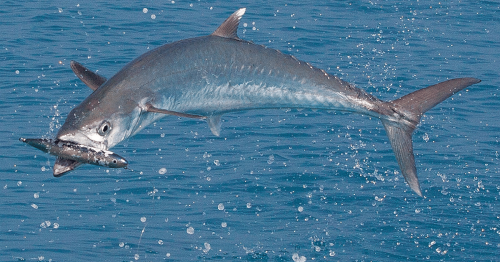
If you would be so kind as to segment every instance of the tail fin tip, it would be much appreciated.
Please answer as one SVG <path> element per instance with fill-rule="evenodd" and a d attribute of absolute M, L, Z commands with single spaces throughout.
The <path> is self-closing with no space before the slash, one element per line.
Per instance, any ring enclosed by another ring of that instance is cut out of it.
<path fill-rule="evenodd" d="M 413 151 L 412 138 L 413 128 L 409 127 L 401 126 L 386 120 L 381 120 L 384 126 L 394 153 L 403 176 L 410 187 L 418 196 L 423 196 L 421 190 L 418 178 L 417 173 Z"/>
<path fill-rule="evenodd" d="M 474 78 L 456 78 L 423 88 L 406 95 L 398 99 L 391 101 L 392 104 L 417 118 L 416 121 L 418 122 L 421 115 L 454 94 L 474 84 L 481 82 L 481 80 Z"/>

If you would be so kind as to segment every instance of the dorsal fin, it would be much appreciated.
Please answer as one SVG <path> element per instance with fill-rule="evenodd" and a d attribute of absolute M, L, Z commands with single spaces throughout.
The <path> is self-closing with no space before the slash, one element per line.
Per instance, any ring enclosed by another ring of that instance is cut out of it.
<path fill-rule="evenodd" d="M 105 77 L 101 76 L 85 67 L 79 63 L 75 61 L 71 61 L 70 64 L 71 67 L 76 76 L 90 88 L 95 91 L 98 87 L 99 87 L 106 81 Z"/>
<path fill-rule="evenodd" d="M 237 31 L 239 23 L 246 10 L 246 8 L 241 8 L 235 12 L 220 25 L 212 34 L 213 35 L 222 37 L 226 38 L 239 39 L 237 35 Z"/>

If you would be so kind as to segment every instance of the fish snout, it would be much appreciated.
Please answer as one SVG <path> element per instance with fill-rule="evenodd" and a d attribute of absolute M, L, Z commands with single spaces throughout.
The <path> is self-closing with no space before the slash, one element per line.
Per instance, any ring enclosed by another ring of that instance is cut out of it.
<path fill-rule="evenodd" d="M 62 129 L 62 127 L 57 134 L 56 136 L 56 140 L 62 141 L 64 142 L 68 142 L 82 146 L 96 148 L 96 149 L 107 150 L 108 148 L 108 144 L 106 140 L 100 141 L 96 141 L 95 139 L 91 139 L 90 137 L 79 130 Z"/>

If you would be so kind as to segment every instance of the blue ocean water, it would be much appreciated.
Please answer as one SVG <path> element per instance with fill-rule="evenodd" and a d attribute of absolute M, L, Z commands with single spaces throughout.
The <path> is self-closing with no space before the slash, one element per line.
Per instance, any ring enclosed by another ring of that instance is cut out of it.
<path fill-rule="evenodd" d="M 0 80 L 1 183 L 0 197 L 0 261 L 188 261 L 192 260 L 267 261 L 390 261 L 415 260 L 496 261 L 500 252 L 499 100 L 500 5 L 495 1 L 330 1 L 324 4 L 313 1 L 243 1 L 236 4 L 224 4 L 214 1 L 85 1 L 6 1 L 0 7 Z M 424 198 L 415 195 L 404 182 L 381 123 L 365 116 L 308 110 L 273 110 L 232 113 L 224 116 L 221 137 L 214 137 L 203 121 L 173 117 L 164 118 L 112 150 L 127 158 L 133 171 L 86 166 L 58 179 L 52 176 L 53 157 L 19 142 L 19 137 L 53 137 L 71 109 L 92 92 L 70 71 L 69 62 L 75 60 L 109 78 L 129 61 L 152 48 L 181 39 L 209 34 L 234 11 L 241 7 L 247 7 L 239 32 L 240 37 L 293 55 L 356 85 L 381 98 L 390 100 L 426 86 L 457 77 L 476 77 L 483 81 L 463 91 L 427 113 L 414 136 L 416 160 Z"/>

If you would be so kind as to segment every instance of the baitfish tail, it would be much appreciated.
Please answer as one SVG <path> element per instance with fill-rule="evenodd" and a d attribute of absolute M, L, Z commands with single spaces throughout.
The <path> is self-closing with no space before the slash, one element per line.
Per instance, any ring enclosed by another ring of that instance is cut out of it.
<path fill-rule="evenodd" d="M 410 188 L 420 196 L 422 196 L 422 194 L 417 176 L 416 168 L 413 151 L 412 134 L 424 113 L 457 92 L 469 86 L 480 82 L 480 80 L 473 78 L 458 78 L 439 83 L 419 90 L 392 101 L 387 102 L 392 109 L 400 116 L 398 121 L 381 118 L 382 122 L 384 126 L 394 152 L 398 163 L 404 177 Z"/>

